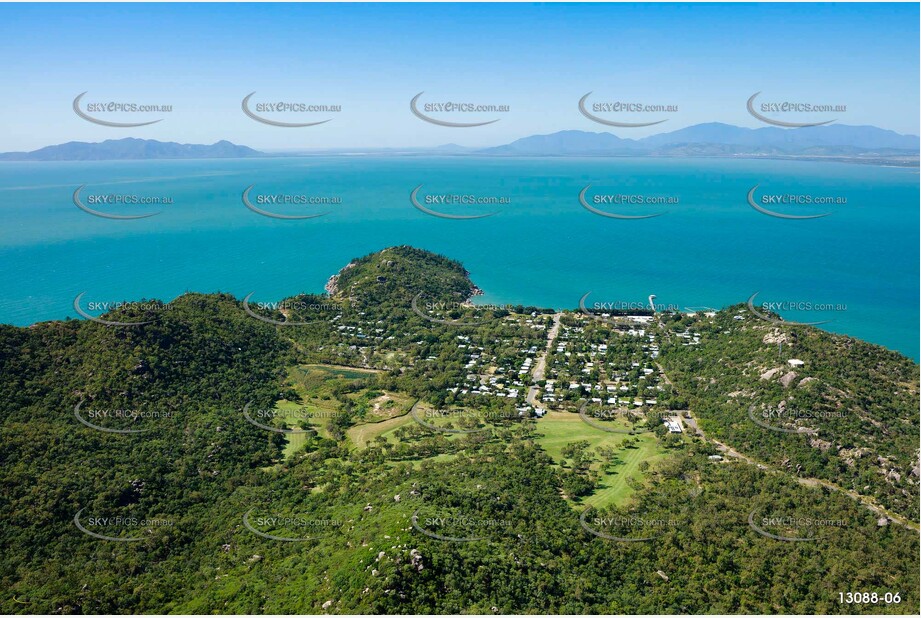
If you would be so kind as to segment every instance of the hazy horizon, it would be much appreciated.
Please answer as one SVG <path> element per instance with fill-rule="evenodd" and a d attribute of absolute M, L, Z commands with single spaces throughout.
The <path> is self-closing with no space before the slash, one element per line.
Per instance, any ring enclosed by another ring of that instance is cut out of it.
<path fill-rule="evenodd" d="M 133 4 L 129 12 L 117 5 L 4 5 L 1 50 L 19 59 L 0 80 L 9 95 L 0 102 L 0 111 L 13 122 L 0 151 L 26 151 L 71 141 L 95 142 L 126 137 L 209 144 L 223 139 L 264 151 L 358 148 L 431 148 L 453 143 L 474 149 L 508 143 L 526 136 L 569 130 L 612 132 L 622 138 L 640 138 L 712 121 L 750 128 L 768 127 L 745 109 L 749 97 L 760 91 L 758 103 L 788 102 L 843 106 L 844 112 L 787 114 L 783 119 L 874 126 L 908 135 L 919 135 L 918 5 L 855 4 L 591 5 L 384 5 L 233 5 L 229 6 Z M 160 122 L 136 128 L 99 126 L 74 114 L 73 99 L 85 91 L 83 105 L 115 102 L 171 106 L 167 113 L 95 114 L 101 118 Z M 248 119 L 241 109 L 242 99 L 254 91 L 253 106 L 274 101 L 340 107 L 340 111 L 279 114 L 277 119 L 329 123 L 285 129 Z M 629 122 L 666 120 L 660 124 L 611 130 L 579 113 L 578 101 L 591 91 L 588 103 L 624 102 L 675 108 L 667 113 L 610 114 L 604 117 Z M 499 122 L 461 129 L 423 121 L 410 111 L 410 101 L 422 92 L 419 106 L 448 102 L 508 107 L 501 113 L 429 114 L 450 121 Z"/>
<path fill-rule="evenodd" d="M 466 146 L 455 141 L 430 146 L 402 145 L 373 147 L 360 144 L 341 146 L 300 146 L 276 148 L 255 148 L 249 144 L 238 143 L 222 138 L 205 145 L 212 145 L 222 142 L 230 142 L 237 146 L 245 146 L 264 153 L 309 152 L 329 152 L 356 149 L 360 149 L 368 151 L 411 150 L 427 151 L 453 147 L 470 150 L 472 152 L 508 144 L 532 137 L 538 137 L 564 133 L 607 134 L 625 140 L 642 140 L 642 137 L 631 137 L 627 135 L 618 135 L 612 131 L 576 129 L 562 129 L 548 134 L 531 134 L 519 136 L 501 144 L 490 144 L 479 146 Z M 45 148 L 64 145 L 70 143 L 78 143 L 99 144 L 106 141 L 132 139 L 157 141 L 163 143 L 177 143 L 183 145 L 193 145 L 179 138 L 148 138 L 125 135 L 121 137 L 113 137 L 101 138 L 95 141 L 71 140 L 54 144 L 47 144 L 26 152 L 32 152 Z M 873 125 L 851 125 L 835 123 L 839 126 L 845 126 L 855 128 L 871 128 L 886 131 L 892 131 Z M 645 137 L 665 135 L 681 129 L 673 129 L 651 134 Z M 740 127 L 736 125 L 726 125 L 731 127 L 754 130 L 767 127 Z M 893 131 L 902 136 L 920 138 L 917 134 L 905 134 Z M 711 124 L 727 124 L 714 121 L 690 126 L 697 126 Z M 23 151 L 0 151 L 0 155 Z"/>

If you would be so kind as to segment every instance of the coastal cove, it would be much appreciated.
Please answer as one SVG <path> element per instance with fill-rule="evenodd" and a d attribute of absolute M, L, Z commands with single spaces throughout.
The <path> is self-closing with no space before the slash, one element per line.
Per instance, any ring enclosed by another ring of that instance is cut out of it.
<path fill-rule="evenodd" d="M 146 298 L 171 299 L 187 291 L 221 291 L 269 302 L 303 292 L 322 293 L 328 276 L 356 257 L 392 245 L 416 245 L 461 261 L 484 293 L 475 302 L 573 308 L 590 292 L 587 303 L 640 304 L 654 294 L 658 303 L 679 308 L 720 307 L 743 302 L 758 292 L 757 302 L 788 303 L 779 313 L 787 320 L 825 322 L 820 328 L 870 341 L 918 359 L 918 170 L 799 161 L 700 159 L 411 157 L 320 157 L 173 161 L 0 163 L 0 204 L 8 224 L 0 232 L 1 284 L 0 322 L 20 325 L 75 316 L 74 297 L 85 292 L 87 301 L 108 302 Z M 754 186 L 760 195 L 804 195 L 846 198 L 846 203 L 811 205 L 768 204 L 776 212 L 829 215 L 809 220 L 780 219 L 756 211 L 746 199 Z M 91 209 L 112 214 L 158 214 L 143 219 L 117 220 L 92 215 L 75 206 L 74 192 L 84 184 L 82 205 L 90 206 L 88 197 L 111 194 L 160 199 L 158 204 L 92 204 Z M 252 204 L 265 211 L 290 216 L 323 214 L 307 220 L 278 219 L 253 212 L 240 197 L 251 186 Z M 589 211 L 578 199 L 588 184 L 588 205 L 605 212 L 630 216 L 659 215 L 648 219 L 621 220 Z M 324 204 L 300 204 L 256 198 L 276 196 L 325 198 Z M 409 199 L 416 188 L 422 207 L 445 215 L 486 217 L 464 220 L 444 218 L 419 210 Z M 655 205 L 616 201 L 615 196 L 643 196 L 660 200 Z"/>

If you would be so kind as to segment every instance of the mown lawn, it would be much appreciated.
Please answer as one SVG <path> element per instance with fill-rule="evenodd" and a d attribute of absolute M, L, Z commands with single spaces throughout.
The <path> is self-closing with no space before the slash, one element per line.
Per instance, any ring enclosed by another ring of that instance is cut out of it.
<path fill-rule="evenodd" d="M 356 446 L 361 449 L 365 447 L 378 436 L 387 434 L 406 424 L 415 422 L 408 413 L 401 416 L 378 422 L 360 424 L 349 428 L 346 432 L 347 437 Z M 396 441 L 396 439 L 390 436 L 385 436 L 391 441 Z"/>
<path fill-rule="evenodd" d="M 537 421 L 538 442 L 557 464 L 564 464 L 563 450 L 568 444 L 584 440 L 588 442 L 590 452 L 600 446 L 613 448 L 617 453 L 618 463 L 606 466 L 607 471 L 602 474 L 599 489 L 593 494 L 583 499 L 581 503 L 599 508 L 611 504 L 624 505 L 635 491 L 627 484 L 630 478 L 642 481 L 644 473 L 638 469 L 641 462 L 646 461 L 652 467 L 667 455 L 652 432 L 632 435 L 607 432 L 589 425 L 581 420 L 576 413 L 549 412 L 547 416 Z M 599 472 L 603 468 L 598 455 L 591 468 Z M 626 447 L 622 443 L 631 438 L 639 441 L 634 446 Z M 623 428 L 630 427 L 624 422 Z"/>

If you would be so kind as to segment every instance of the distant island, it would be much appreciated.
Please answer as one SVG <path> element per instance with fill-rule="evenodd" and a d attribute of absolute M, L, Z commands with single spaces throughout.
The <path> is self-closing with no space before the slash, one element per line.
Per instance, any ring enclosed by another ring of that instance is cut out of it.
<path fill-rule="evenodd" d="M 836 125 L 790 129 L 771 127 L 752 129 L 719 123 L 706 123 L 639 139 L 621 138 L 606 132 L 563 131 L 551 134 L 526 137 L 502 146 L 480 150 L 477 154 L 500 156 L 606 156 L 804 158 L 867 161 L 885 161 L 898 164 L 918 165 L 919 136 L 905 135 L 871 126 Z"/>
<path fill-rule="evenodd" d="M 672 157 L 679 158 L 712 157 L 818 160 L 918 167 L 921 142 L 918 136 L 902 134 L 872 126 L 833 125 L 790 129 L 771 127 L 752 129 L 720 123 L 704 123 L 639 139 L 623 138 L 610 133 L 570 130 L 544 135 L 531 135 L 503 145 L 485 148 L 472 148 L 451 144 L 430 148 L 395 148 L 373 149 L 337 148 L 290 152 L 263 152 L 223 140 L 211 145 L 185 144 L 130 138 L 93 143 L 73 142 L 45 147 L 31 152 L 0 153 L 0 161 L 79 161 L 234 158 L 362 154 L 388 156 L 481 156 L 522 157 Z"/>
<path fill-rule="evenodd" d="M 10 152 L 0 154 L 0 161 L 93 161 L 118 160 L 183 159 L 238 158 L 259 157 L 265 154 L 245 146 L 237 145 L 225 140 L 209 145 L 190 144 L 133 138 L 115 139 L 97 143 L 73 141 L 62 144 L 49 146 L 30 152 Z"/>

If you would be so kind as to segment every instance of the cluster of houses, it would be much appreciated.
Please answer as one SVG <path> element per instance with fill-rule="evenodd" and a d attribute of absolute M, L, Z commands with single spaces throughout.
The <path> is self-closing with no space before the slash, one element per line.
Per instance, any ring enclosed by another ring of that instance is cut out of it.
<path fill-rule="evenodd" d="M 657 405 L 657 392 L 663 389 L 659 383 L 659 372 L 654 360 L 659 357 L 659 346 L 654 335 L 642 326 L 651 320 L 652 316 L 628 316 L 613 328 L 623 339 L 620 344 L 626 343 L 631 352 L 626 360 L 621 344 L 615 354 L 606 343 L 585 343 L 585 326 L 563 326 L 548 364 L 548 375 L 541 400 L 549 405 L 557 405 L 566 400 L 587 399 L 590 403 L 633 408 Z"/>
<path fill-rule="evenodd" d="M 576 324 L 563 322 L 548 356 L 545 382 L 540 392 L 541 406 L 531 405 L 526 400 L 535 365 L 544 348 L 534 337 L 513 337 L 477 342 L 470 333 L 459 332 L 455 338 L 457 349 L 461 352 L 466 373 L 462 381 L 446 389 L 456 395 L 498 397 L 514 401 L 516 412 L 521 416 L 544 417 L 547 407 L 566 407 L 567 402 L 585 401 L 602 406 L 638 412 L 658 404 L 658 392 L 662 390 L 659 370 L 656 364 L 660 349 L 656 334 L 649 329 L 653 315 L 611 317 L 605 321 L 618 340 L 594 343 L 586 328 L 592 318 L 587 316 Z M 392 338 L 380 324 L 345 324 L 340 322 L 334 326 L 344 336 L 367 341 L 368 347 L 353 339 L 349 348 L 363 353 Z M 505 317 L 545 336 L 548 328 L 547 318 L 533 315 L 529 318 Z M 683 345 L 699 345 L 700 333 L 687 331 L 674 334 L 684 341 Z M 675 417 L 664 421 L 670 433 L 682 433 L 681 420 Z M 426 360 L 435 361 L 438 357 L 430 356 Z M 517 351 L 508 355 L 509 348 Z"/>
<path fill-rule="evenodd" d="M 700 345 L 700 334 L 696 332 L 692 332 L 690 329 L 686 329 L 684 332 L 675 333 L 675 336 L 683 340 L 681 344 L 683 346 L 693 346 Z"/>
<path fill-rule="evenodd" d="M 452 393 L 463 395 L 493 396 L 516 400 L 525 398 L 530 381 L 530 375 L 538 354 L 538 345 L 530 345 L 523 341 L 514 342 L 510 339 L 505 339 L 495 342 L 503 346 L 522 345 L 514 357 L 503 361 L 483 346 L 476 346 L 471 344 L 469 335 L 457 335 L 458 348 L 465 351 L 465 368 L 468 372 L 462 382 L 447 389 Z M 546 330 L 546 324 L 528 318 L 524 323 L 534 330 Z M 520 406 L 518 412 L 542 416 L 529 406 Z"/>

